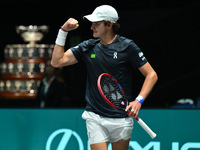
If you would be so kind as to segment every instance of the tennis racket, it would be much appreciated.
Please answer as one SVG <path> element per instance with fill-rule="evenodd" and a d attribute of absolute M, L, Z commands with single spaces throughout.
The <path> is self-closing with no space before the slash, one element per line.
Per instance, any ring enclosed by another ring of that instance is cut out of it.
<path fill-rule="evenodd" d="M 97 84 L 98 88 L 99 91 L 104 100 L 111 106 L 116 109 L 120 111 L 122 111 L 128 114 L 131 112 L 129 111 L 126 112 L 125 110 L 129 103 L 127 99 L 126 98 L 125 93 L 122 87 L 114 77 L 107 73 L 102 73 L 98 78 Z M 149 134 L 152 139 L 156 137 L 156 135 L 146 124 L 142 119 L 137 116 L 136 118 L 135 118 L 141 127 Z"/>

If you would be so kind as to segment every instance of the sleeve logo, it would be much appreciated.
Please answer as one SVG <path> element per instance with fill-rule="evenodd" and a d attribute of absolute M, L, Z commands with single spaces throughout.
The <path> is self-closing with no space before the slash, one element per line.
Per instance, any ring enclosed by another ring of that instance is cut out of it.
<path fill-rule="evenodd" d="M 143 53 L 144 52 L 139 52 L 138 54 L 140 58 L 144 61 L 146 59 Z"/>

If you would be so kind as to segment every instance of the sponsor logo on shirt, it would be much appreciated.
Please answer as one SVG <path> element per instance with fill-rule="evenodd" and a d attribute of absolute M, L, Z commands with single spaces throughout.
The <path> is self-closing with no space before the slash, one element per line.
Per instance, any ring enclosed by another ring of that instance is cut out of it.
<path fill-rule="evenodd" d="M 144 61 L 146 58 L 144 56 L 143 52 L 139 52 L 138 54 L 140 58 Z"/>
<path fill-rule="evenodd" d="M 92 55 L 89 57 L 94 58 L 96 57 L 96 54 L 90 54 Z"/>
<path fill-rule="evenodd" d="M 114 52 L 113 55 L 113 59 L 117 59 L 117 52 Z"/>

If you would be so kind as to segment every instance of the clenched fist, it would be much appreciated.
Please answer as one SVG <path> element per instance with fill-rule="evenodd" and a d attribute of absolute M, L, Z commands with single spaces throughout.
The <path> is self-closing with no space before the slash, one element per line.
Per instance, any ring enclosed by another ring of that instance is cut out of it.
<path fill-rule="evenodd" d="M 79 27 L 78 21 L 77 20 L 73 18 L 69 18 L 64 24 L 62 27 L 65 31 L 70 31 L 75 29 Z"/>

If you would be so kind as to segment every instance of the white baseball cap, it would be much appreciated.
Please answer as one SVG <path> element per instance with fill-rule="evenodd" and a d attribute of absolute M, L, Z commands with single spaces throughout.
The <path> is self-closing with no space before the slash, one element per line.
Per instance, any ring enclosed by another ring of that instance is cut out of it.
<path fill-rule="evenodd" d="M 108 5 L 102 5 L 98 7 L 93 11 L 93 13 L 92 14 L 84 16 L 83 18 L 85 18 L 92 22 L 103 21 L 101 20 L 109 21 L 115 23 L 117 22 L 118 18 L 118 14 L 116 10 L 112 6 Z"/>

